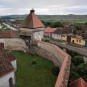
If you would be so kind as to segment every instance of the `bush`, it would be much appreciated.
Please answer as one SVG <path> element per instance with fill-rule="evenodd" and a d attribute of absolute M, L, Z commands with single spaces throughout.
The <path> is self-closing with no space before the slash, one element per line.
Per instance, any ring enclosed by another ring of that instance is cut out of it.
<path fill-rule="evenodd" d="M 55 66 L 57 67 L 55 67 L 52 69 L 52 73 L 57 76 L 58 76 L 60 70 L 59 67 Z"/>
<path fill-rule="evenodd" d="M 84 61 L 84 60 L 82 56 L 77 55 L 77 57 L 76 55 L 73 59 L 72 57 L 72 64 L 73 62 L 75 66 L 77 66 L 85 62 Z"/>
<path fill-rule="evenodd" d="M 50 42 L 50 39 L 48 38 L 44 38 L 43 41 L 48 42 Z"/>
<path fill-rule="evenodd" d="M 78 73 L 74 71 L 71 70 L 70 73 L 70 78 L 69 76 L 70 80 L 69 78 L 70 81 L 78 79 L 80 77 Z"/>
<path fill-rule="evenodd" d="M 36 61 L 32 61 L 32 65 L 34 65 L 38 63 Z"/>
<path fill-rule="evenodd" d="M 77 72 L 80 73 L 78 74 L 82 76 L 86 75 L 87 77 L 87 63 L 84 63 L 80 64 L 77 68 Z"/>

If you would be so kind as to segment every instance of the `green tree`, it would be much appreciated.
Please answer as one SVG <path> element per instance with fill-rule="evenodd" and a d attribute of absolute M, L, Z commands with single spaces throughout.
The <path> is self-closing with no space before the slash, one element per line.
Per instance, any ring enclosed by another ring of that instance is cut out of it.
<path fill-rule="evenodd" d="M 77 68 L 77 72 L 80 73 L 78 74 L 82 76 L 86 75 L 87 77 L 87 63 L 84 63 L 80 64 Z"/>
<path fill-rule="evenodd" d="M 72 62 L 73 62 L 75 66 L 79 65 L 85 62 L 84 61 L 84 60 L 82 56 L 77 55 L 77 57 L 76 55 L 73 59 L 72 57 Z"/>
<path fill-rule="evenodd" d="M 52 27 L 63 27 L 63 24 L 61 22 L 57 21 L 58 22 L 54 22 Z"/>

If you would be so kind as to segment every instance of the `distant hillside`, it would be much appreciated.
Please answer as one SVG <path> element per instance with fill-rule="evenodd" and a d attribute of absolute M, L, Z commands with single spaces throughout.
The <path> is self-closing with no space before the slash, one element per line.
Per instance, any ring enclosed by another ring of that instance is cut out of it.
<path fill-rule="evenodd" d="M 80 22 L 86 22 L 87 20 L 87 15 L 76 15 L 70 14 L 68 15 L 38 15 L 41 20 L 47 20 L 60 21 L 67 21 Z M 3 16 L 5 17 L 1 16 L 0 18 L 3 18 L 8 17 L 17 19 L 22 20 L 27 16 L 27 14 L 25 15 L 15 15 Z"/>

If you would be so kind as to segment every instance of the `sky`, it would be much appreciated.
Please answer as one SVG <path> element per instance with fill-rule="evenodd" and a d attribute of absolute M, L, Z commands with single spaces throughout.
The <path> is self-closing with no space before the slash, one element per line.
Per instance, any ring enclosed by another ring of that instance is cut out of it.
<path fill-rule="evenodd" d="M 64 15 L 71 14 L 82 15 L 86 15 L 87 13 L 87 0 L 0 0 L 0 15 L 14 15 L 21 14 L 19 15 L 27 14 L 31 11 L 29 10 L 33 8 L 34 9 L 35 9 L 36 14 L 41 15 Z"/>

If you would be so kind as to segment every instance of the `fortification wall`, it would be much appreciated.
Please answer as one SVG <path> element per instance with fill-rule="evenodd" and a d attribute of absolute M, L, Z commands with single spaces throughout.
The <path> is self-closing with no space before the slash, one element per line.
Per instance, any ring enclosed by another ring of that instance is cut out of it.
<path fill-rule="evenodd" d="M 40 41 L 36 41 L 37 45 L 38 46 L 33 46 L 33 48 L 29 50 L 31 51 L 38 54 L 39 55 L 44 56 L 42 57 L 46 58 L 51 61 L 57 66 L 60 66 L 60 71 L 57 79 L 55 85 L 55 87 L 67 87 L 68 80 L 70 71 L 70 63 L 71 59 L 69 55 L 62 50 L 57 46 L 53 44 L 48 43 Z M 6 39 L 8 38 L 4 39 L 0 39 L 0 42 L 3 42 L 5 47 L 5 49 L 10 50 L 19 50 L 26 51 L 27 47 L 26 46 L 26 42 L 25 44 L 24 40 L 17 38 L 8 39 L 10 38 Z"/>
<path fill-rule="evenodd" d="M 4 43 L 4 46 L 6 50 L 18 50 L 25 51 L 26 53 L 27 46 L 26 48 L 26 43 L 24 42 L 25 41 L 19 38 L 2 38 L 4 39 L 0 39 L 0 44 L 1 42 Z"/>
<path fill-rule="evenodd" d="M 48 43 L 40 41 L 36 41 L 37 45 L 38 46 L 32 46 L 34 47 L 30 50 L 33 52 L 44 57 L 45 58 L 46 58 L 51 61 L 57 66 L 60 66 L 60 71 L 57 79 L 55 85 L 55 87 L 67 87 L 68 81 L 70 70 L 70 64 L 71 60 L 70 56 L 57 46 L 53 44 Z"/>

